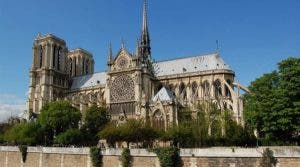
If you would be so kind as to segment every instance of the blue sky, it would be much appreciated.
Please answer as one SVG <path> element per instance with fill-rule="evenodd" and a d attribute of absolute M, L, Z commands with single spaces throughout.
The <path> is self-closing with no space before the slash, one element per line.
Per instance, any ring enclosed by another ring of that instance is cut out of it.
<path fill-rule="evenodd" d="M 291 56 L 300 57 L 300 1 L 295 0 L 186 0 L 148 0 L 148 8 L 149 24 L 152 46 L 152 56 L 157 60 L 174 58 L 184 56 L 203 54 L 213 52 L 216 48 L 216 39 L 219 43 L 222 57 L 236 73 L 236 80 L 245 85 L 249 85 L 251 81 L 260 76 L 275 69 L 277 62 Z M 39 32 L 43 34 L 52 33 L 64 39 L 67 43 L 69 50 L 80 46 L 93 53 L 95 61 L 95 71 L 105 71 L 108 45 L 111 41 L 115 53 L 120 49 L 122 37 L 127 49 L 133 52 L 141 29 L 142 0 L 28 0 L 24 1 L 18 0 L 0 0 L 0 86 L 0 118 L 5 111 L 20 112 L 26 101 L 29 81 L 29 69 L 31 65 L 32 42 Z"/>

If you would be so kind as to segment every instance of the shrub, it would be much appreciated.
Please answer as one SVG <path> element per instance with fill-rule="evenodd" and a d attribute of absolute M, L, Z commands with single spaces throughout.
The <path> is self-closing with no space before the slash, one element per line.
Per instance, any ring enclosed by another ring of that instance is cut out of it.
<path fill-rule="evenodd" d="M 101 153 L 101 149 L 97 147 L 91 147 L 90 150 L 90 156 L 92 161 L 93 167 L 102 167 L 102 159 L 103 157 Z"/>
<path fill-rule="evenodd" d="M 80 145 L 82 142 L 84 137 L 81 131 L 77 129 L 68 129 L 68 130 L 62 133 L 61 133 L 55 138 L 54 143 L 61 145 Z"/>
<path fill-rule="evenodd" d="M 121 155 L 121 159 L 122 167 L 130 167 L 132 164 L 131 165 L 132 161 L 132 157 L 130 155 L 130 149 L 126 148 L 124 148 Z"/>
<path fill-rule="evenodd" d="M 22 161 L 25 163 L 27 155 L 27 145 L 19 145 L 19 149 L 22 155 Z"/>
<path fill-rule="evenodd" d="M 268 148 L 266 148 L 263 152 L 262 156 L 263 154 L 263 156 L 260 162 L 260 167 L 272 167 L 276 166 L 277 162 L 277 160 L 273 155 L 273 151 Z"/>
<path fill-rule="evenodd" d="M 165 148 L 157 148 L 153 150 L 152 151 L 156 153 L 158 157 L 160 162 L 160 166 L 163 167 L 180 167 L 182 166 L 182 162 L 179 153 L 180 150 L 178 148 L 174 147 L 169 147 Z"/>

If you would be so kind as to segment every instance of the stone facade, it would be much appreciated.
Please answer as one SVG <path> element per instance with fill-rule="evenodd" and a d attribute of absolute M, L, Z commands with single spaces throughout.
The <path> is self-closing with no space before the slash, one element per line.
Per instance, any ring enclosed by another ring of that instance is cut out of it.
<path fill-rule="evenodd" d="M 132 118 L 149 120 L 153 126 L 164 128 L 178 123 L 178 113 L 182 107 L 189 107 L 193 110 L 200 103 L 208 100 L 217 104 L 220 109 L 231 109 L 237 122 L 242 123 L 243 103 L 239 91 L 240 89 L 247 90 L 234 81 L 235 72 L 225 63 L 218 52 L 210 54 L 188 57 L 165 61 L 153 62 L 151 56 L 150 35 L 149 37 L 146 4 L 144 2 L 142 32 L 135 53 L 131 53 L 122 45 L 118 53 L 114 55 L 110 46 L 107 62 L 107 71 L 94 73 L 94 62 L 92 54 L 85 50 L 80 48 L 69 51 L 65 41 L 51 34 L 43 35 L 45 36 L 38 35 L 33 44 L 33 58 L 32 67 L 30 71 L 30 81 L 28 105 L 28 112 L 39 113 L 41 108 L 45 103 L 61 99 L 68 100 L 84 114 L 85 109 L 94 104 L 108 107 L 111 118 L 117 123 L 124 121 L 128 118 Z"/>
<path fill-rule="evenodd" d="M 22 162 L 21 154 L 18 147 L 0 146 L 0 167 L 93 167 L 89 153 L 89 148 L 63 148 L 55 147 L 29 147 L 28 150 L 27 159 L 25 163 Z M 263 147 L 257 148 L 233 148 L 221 147 L 219 148 L 193 149 L 181 149 L 180 154 L 183 163 L 183 167 L 258 167 L 262 156 Z M 277 167 L 295 167 L 300 166 L 300 147 L 269 147 L 274 152 L 274 156 L 278 161 Z M 132 167 L 159 167 L 159 160 L 155 153 L 149 152 L 145 149 L 132 149 L 130 150 L 133 160 Z M 103 167 L 121 167 L 120 156 L 123 149 L 107 149 L 102 150 L 103 160 Z"/>

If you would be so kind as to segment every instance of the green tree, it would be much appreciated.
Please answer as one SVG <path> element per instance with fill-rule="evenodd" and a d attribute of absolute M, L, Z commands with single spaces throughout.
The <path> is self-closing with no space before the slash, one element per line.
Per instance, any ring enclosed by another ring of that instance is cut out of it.
<path fill-rule="evenodd" d="M 40 116 L 39 116 L 38 120 L 43 128 L 45 129 L 45 139 L 47 139 L 46 143 L 48 144 L 53 142 L 53 138 L 59 134 L 60 133 L 64 132 L 69 129 L 74 129 L 78 128 L 78 125 L 81 118 L 81 114 L 79 110 L 72 106 L 69 102 L 65 101 L 56 101 L 54 102 L 48 103 L 42 107 Z"/>
<path fill-rule="evenodd" d="M 69 129 L 64 132 L 63 132 L 58 135 L 57 136 L 54 141 L 55 144 L 58 144 L 62 146 L 75 145 L 81 145 L 83 142 L 85 138 L 85 137 L 81 131 L 77 129 Z"/>
<path fill-rule="evenodd" d="M 87 136 L 86 137 L 86 143 L 89 143 L 89 145 L 93 145 L 97 144 L 98 140 L 97 133 L 102 130 L 109 121 L 108 117 L 107 116 L 106 108 L 102 107 L 99 107 L 95 105 L 93 105 L 87 109 L 85 114 L 84 123 L 81 129 L 84 131 Z"/>
<path fill-rule="evenodd" d="M 172 142 L 174 146 L 187 147 L 192 147 L 194 142 L 194 138 L 191 126 L 184 124 L 186 125 L 183 125 L 179 124 L 178 126 L 174 126 L 172 127 L 166 132 L 169 138 Z"/>
<path fill-rule="evenodd" d="M 191 125 L 194 138 L 195 138 L 195 146 L 205 146 L 208 138 L 208 120 L 205 112 L 203 111 L 198 111 L 196 115 L 196 118 L 192 121 L 191 122 L 192 125 Z"/>
<path fill-rule="evenodd" d="M 278 70 L 271 73 L 265 74 L 253 81 L 249 87 L 250 93 L 245 94 L 245 105 L 244 116 L 246 123 L 246 125 L 253 129 L 257 129 L 259 136 L 267 142 L 266 144 L 291 144 L 299 140 L 300 122 L 300 92 L 299 88 L 300 74 L 300 58 L 289 58 L 279 63 Z"/>
<path fill-rule="evenodd" d="M 8 123 L 0 123 L 0 144 L 3 143 L 5 143 L 5 135 L 4 135 L 6 131 L 7 131 L 14 125 L 12 124 L 11 124 L 7 122 Z"/>
<path fill-rule="evenodd" d="M 127 146 L 129 146 L 129 143 L 139 143 L 143 144 L 144 147 L 148 147 L 152 145 L 152 143 L 155 139 L 159 138 L 160 134 L 159 131 L 151 127 L 142 120 L 128 119 L 125 123 L 121 124 L 118 126 L 112 124 L 108 124 L 103 130 L 98 133 L 98 135 L 101 139 L 105 139 L 110 146 L 114 146 L 116 142 L 123 142 L 123 141 L 127 143 Z"/>
<path fill-rule="evenodd" d="M 142 129 L 144 125 L 144 124 L 143 120 L 128 119 L 124 124 L 122 124 L 118 127 L 120 130 L 121 139 L 127 143 L 127 145 L 128 147 L 130 142 L 131 142 L 135 143 L 140 142 L 143 140 L 143 136 Z"/>
<path fill-rule="evenodd" d="M 43 130 L 38 122 L 31 122 L 27 123 L 20 123 L 16 124 L 5 133 L 5 140 L 13 144 L 18 144 L 33 145 L 42 144 L 43 142 L 43 138 L 44 130 Z"/>
<path fill-rule="evenodd" d="M 110 147 L 115 147 L 115 143 L 118 141 L 121 141 L 121 137 L 119 128 L 116 127 L 116 125 L 114 125 L 111 123 L 109 124 L 107 124 L 102 131 L 99 132 L 98 135 L 100 139 L 105 139 L 107 143 Z"/>

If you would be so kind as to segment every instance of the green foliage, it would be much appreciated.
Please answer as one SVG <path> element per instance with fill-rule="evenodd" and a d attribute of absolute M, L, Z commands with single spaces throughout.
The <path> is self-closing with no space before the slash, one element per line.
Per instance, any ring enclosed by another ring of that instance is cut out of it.
<path fill-rule="evenodd" d="M 93 167 L 102 167 L 103 163 L 102 165 L 103 162 L 102 161 L 103 157 L 101 153 L 101 149 L 97 147 L 91 147 L 90 150 L 90 155 Z"/>
<path fill-rule="evenodd" d="M 166 134 L 171 141 L 172 141 L 174 146 L 187 147 L 191 147 L 193 142 L 194 142 L 194 137 L 192 132 L 192 128 L 189 126 L 184 125 L 180 125 L 178 126 L 174 126 L 169 129 L 166 133 Z"/>
<path fill-rule="evenodd" d="M 64 132 L 63 132 L 58 135 L 57 136 L 54 141 L 55 144 L 58 144 L 62 146 L 73 145 L 79 145 L 84 141 L 85 137 L 81 131 L 77 129 L 69 129 Z"/>
<path fill-rule="evenodd" d="M 6 132 L 4 138 L 4 139 L 10 143 L 15 144 L 21 144 L 32 145 L 41 144 L 43 141 L 43 137 L 44 131 L 40 124 L 36 122 L 30 122 L 28 123 L 20 123 L 16 124 L 7 131 Z"/>
<path fill-rule="evenodd" d="M 130 167 L 132 164 L 132 158 L 130 154 L 130 149 L 126 148 L 124 148 L 121 155 L 121 159 L 122 167 Z"/>
<path fill-rule="evenodd" d="M 180 150 L 178 148 L 174 147 L 169 147 L 165 148 L 157 148 L 149 151 L 152 151 L 156 153 L 158 157 L 160 162 L 160 166 L 163 167 L 181 167 L 183 165 L 179 153 Z"/>
<path fill-rule="evenodd" d="M 42 126 L 48 126 L 54 130 L 55 135 L 62 132 L 66 131 L 67 129 L 74 128 L 78 128 L 78 124 L 81 118 L 81 114 L 79 110 L 72 106 L 69 102 L 65 101 L 55 101 L 44 105 L 40 112 L 41 112 L 39 119 L 40 122 Z"/>
<path fill-rule="evenodd" d="M 121 140 L 120 129 L 116 127 L 116 126 L 112 124 L 107 124 L 109 125 L 106 125 L 104 129 L 98 133 L 99 138 L 101 139 L 105 139 L 108 145 L 112 147 L 114 147 L 116 142 Z"/>
<path fill-rule="evenodd" d="M 6 123 L 0 123 L 0 144 L 7 142 L 5 140 L 5 132 L 9 130 L 13 125 L 14 124 Z"/>
<path fill-rule="evenodd" d="M 208 136 L 208 125 L 209 127 L 208 119 L 205 112 L 203 111 L 198 111 L 195 119 L 194 119 L 189 123 L 191 123 L 191 127 L 193 135 L 195 140 L 195 145 L 193 146 L 205 146 Z"/>
<path fill-rule="evenodd" d="M 159 132 L 153 128 L 143 122 L 143 120 L 128 119 L 126 122 L 118 126 L 118 127 L 112 124 L 108 124 L 103 130 L 99 132 L 98 136 L 102 139 L 106 139 L 107 143 L 111 146 L 114 146 L 115 143 L 119 141 L 125 141 L 128 146 L 130 142 L 136 143 L 141 142 L 146 145 L 144 146 L 149 146 L 151 145 L 153 140 L 157 139 L 159 136 Z"/>
<path fill-rule="evenodd" d="M 27 145 L 19 145 L 19 149 L 22 155 L 22 161 L 25 163 L 27 156 Z"/>
<path fill-rule="evenodd" d="M 45 129 L 45 139 L 47 139 L 46 143 L 50 145 L 53 141 L 53 138 L 59 134 L 60 133 L 64 132 L 69 129 L 74 129 L 78 128 L 78 124 L 81 118 L 81 114 L 79 110 L 72 106 L 69 102 L 65 101 L 57 101 L 46 104 L 42 107 L 40 116 L 39 116 L 38 120 L 43 128 Z"/>
<path fill-rule="evenodd" d="M 274 71 L 271 73 L 265 74 L 253 81 L 249 87 L 250 93 L 245 94 L 245 101 L 244 118 L 247 126 L 253 129 L 257 129 L 260 138 L 262 138 L 265 143 L 269 145 L 278 144 L 296 144 L 299 139 L 300 123 L 300 102 L 300 58 L 289 58 L 284 60 L 278 64 L 278 71 Z"/>
<path fill-rule="evenodd" d="M 273 155 L 273 151 L 268 148 L 266 148 L 263 153 L 262 156 L 263 154 L 263 156 L 260 162 L 260 167 L 275 167 L 278 161 Z"/>
<path fill-rule="evenodd" d="M 194 113 L 191 111 L 184 110 L 185 113 L 183 114 L 186 121 L 180 122 L 178 126 L 174 126 L 167 131 L 163 136 L 163 140 L 169 140 L 173 141 L 173 144 L 177 146 L 179 144 L 180 147 L 196 147 L 219 146 L 243 146 L 247 145 L 251 146 L 255 145 L 256 140 L 251 130 L 245 129 L 234 120 L 232 112 L 228 110 L 223 111 L 219 109 L 215 103 L 205 102 L 199 105 Z M 189 118 L 187 113 L 195 115 Z"/>
<path fill-rule="evenodd" d="M 97 135 L 94 134 L 96 134 L 104 128 L 105 126 L 109 121 L 108 117 L 107 116 L 106 108 L 95 106 L 97 105 L 92 105 L 94 106 L 89 107 L 86 111 L 84 119 L 84 124 L 82 128 L 80 129 L 85 132 L 86 136 L 86 143 L 90 144 L 88 145 L 93 145 L 97 144 L 98 140 Z"/>

